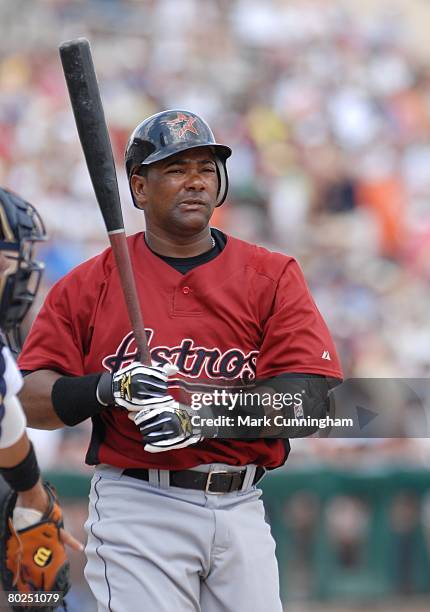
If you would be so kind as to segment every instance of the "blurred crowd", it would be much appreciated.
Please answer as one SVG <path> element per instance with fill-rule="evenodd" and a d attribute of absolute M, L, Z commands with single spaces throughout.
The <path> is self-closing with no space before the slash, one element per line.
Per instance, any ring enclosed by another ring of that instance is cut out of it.
<path fill-rule="evenodd" d="M 356 3 L 343 0 L 45 0 L 32 2 L 0 0 L 0 183 L 18 192 L 36 205 L 45 220 L 51 241 L 38 250 L 46 265 L 44 287 L 33 315 L 50 285 L 72 267 L 108 245 L 84 163 L 56 49 L 63 40 L 83 35 L 90 39 L 116 158 L 127 231 L 134 232 L 143 228 L 143 216 L 132 207 L 123 165 L 123 151 L 131 130 L 145 117 L 164 108 L 189 108 L 208 119 L 219 141 L 230 145 L 234 152 L 229 165 L 231 187 L 228 200 L 216 213 L 214 224 L 227 232 L 297 257 L 338 346 L 346 377 L 427 377 L 430 371 L 430 287 L 430 54 L 417 53 L 411 21 L 404 16 L 416 4 L 374 2 L 375 8 L 359 11 Z M 70 431 L 59 440 L 63 457 L 76 456 L 75 449 L 82 436 Z"/>
<path fill-rule="evenodd" d="M 38 257 L 46 262 L 46 272 L 33 317 L 50 286 L 70 269 L 108 245 L 79 144 L 57 50 L 62 41 L 82 35 L 90 39 L 116 158 L 126 228 L 130 234 L 143 228 L 143 215 L 132 207 L 123 165 L 123 153 L 130 131 L 145 117 L 166 108 L 188 108 L 208 119 L 219 141 L 230 145 L 234 152 L 229 164 L 231 186 L 227 202 L 216 213 L 214 225 L 234 235 L 295 256 L 300 261 L 316 301 L 333 333 L 347 377 L 426 378 L 430 372 L 430 149 L 430 47 L 425 48 L 430 7 L 420 0 L 162 0 L 0 0 L 0 184 L 17 191 L 39 208 L 51 239 L 38 249 Z M 427 439 L 296 439 L 286 467 L 325 464 L 378 475 L 378 469 L 430 464 L 430 448 Z M 430 542 L 430 499 L 420 504 L 413 495 L 396 498 L 383 517 L 397 538 L 392 556 L 399 593 L 415 590 L 407 582 L 417 539 Z M 298 597 L 305 597 L 310 590 L 311 542 L 324 514 L 310 490 L 291 497 L 284 513 L 285 528 L 289 530 L 292 558 L 287 570 Z M 361 544 L 372 524 L 367 504 L 347 494 L 334 499 L 328 511 L 329 529 L 341 565 L 359 574 Z M 88 424 L 55 432 L 32 432 L 43 468 L 81 471 L 90 429 Z M 83 558 L 74 559 L 75 583 L 69 609 L 92 610 L 91 598 L 81 582 Z M 80 503 L 67 510 L 67 524 L 80 536 L 87 510 Z"/>

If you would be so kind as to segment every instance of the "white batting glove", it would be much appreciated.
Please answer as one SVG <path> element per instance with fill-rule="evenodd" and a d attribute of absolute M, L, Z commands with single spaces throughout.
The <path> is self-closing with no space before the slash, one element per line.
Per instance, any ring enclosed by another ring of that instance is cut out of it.
<path fill-rule="evenodd" d="M 163 365 L 157 364 L 150 366 L 145 365 L 139 362 L 134 362 L 112 374 L 108 373 L 103 373 L 98 384 L 97 391 L 97 398 L 99 402 L 107 406 L 117 405 L 130 411 L 135 412 L 140 411 L 145 404 L 146 400 L 153 398 L 161 398 L 165 396 L 168 391 L 168 378 L 178 372 L 178 367 L 168 363 Z"/>
<path fill-rule="evenodd" d="M 152 453 L 180 449 L 195 444 L 203 439 L 200 432 L 193 428 L 191 420 L 194 412 L 186 406 L 179 404 L 172 396 L 168 395 L 162 398 L 151 398 L 144 401 L 146 406 L 136 413 L 131 413 L 127 416 L 137 425 L 142 435 L 145 450 Z"/>

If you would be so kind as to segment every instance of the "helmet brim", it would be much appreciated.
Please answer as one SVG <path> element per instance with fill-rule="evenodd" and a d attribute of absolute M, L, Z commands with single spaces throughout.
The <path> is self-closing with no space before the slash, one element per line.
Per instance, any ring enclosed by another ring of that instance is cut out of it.
<path fill-rule="evenodd" d="M 191 149 L 204 148 L 208 148 L 212 149 L 215 155 L 220 158 L 223 162 L 231 156 L 232 152 L 231 148 L 225 145 L 216 143 L 212 144 L 212 143 L 205 144 L 199 143 L 194 145 L 190 145 L 188 144 L 182 148 L 178 148 L 177 145 L 170 147 L 166 147 L 162 150 L 156 151 L 148 156 L 145 160 L 142 161 L 138 167 L 150 165 Z"/>

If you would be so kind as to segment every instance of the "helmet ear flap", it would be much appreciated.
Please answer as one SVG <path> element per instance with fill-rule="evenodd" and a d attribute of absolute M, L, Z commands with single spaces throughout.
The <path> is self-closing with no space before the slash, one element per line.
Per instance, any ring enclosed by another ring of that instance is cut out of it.
<path fill-rule="evenodd" d="M 134 174 L 144 175 L 146 176 L 147 171 L 148 167 L 143 165 L 136 165 L 130 170 L 129 175 L 128 182 L 130 191 L 132 198 L 133 203 L 135 208 L 142 210 L 142 208 L 139 204 L 135 197 L 132 186 L 132 178 Z"/>
<path fill-rule="evenodd" d="M 222 205 L 226 197 L 228 190 L 228 174 L 227 174 L 225 162 L 218 157 L 216 157 L 215 160 L 216 162 L 218 178 L 219 182 L 219 186 L 217 198 L 217 206 Z"/>

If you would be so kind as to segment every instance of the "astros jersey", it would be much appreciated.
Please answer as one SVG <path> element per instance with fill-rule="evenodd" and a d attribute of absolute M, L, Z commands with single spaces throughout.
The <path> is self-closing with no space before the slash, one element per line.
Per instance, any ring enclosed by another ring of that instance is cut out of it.
<path fill-rule="evenodd" d="M 182 383 L 191 385 L 204 381 L 226 384 L 271 377 L 288 372 L 319 374 L 341 378 L 341 371 L 335 349 L 327 328 L 309 292 L 298 264 L 294 259 L 230 237 L 223 251 L 214 259 L 183 275 L 154 254 L 146 245 L 142 232 L 128 238 L 131 259 L 136 279 L 152 360 L 159 362 L 168 361 L 178 366 Z M 22 370 L 52 369 L 67 375 L 79 376 L 102 371 L 115 371 L 134 360 L 136 349 L 120 287 L 120 281 L 111 250 L 107 251 L 77 267 L 52 288 L 31 330 L 20 357 L 19 364 Z M 164 469 L 185 469 L 196 465 L 216 462 L 237 465 L 255 463 L 272 468 L 284 463 L 287 450 L 282 440 L 206 440 L 184 449 L 152 454 L 144 451 L 140 433 L 123 410 L 115 408 L 103 412 L 93 419 L 93 434 L 87 457 L 87 463 L 105 463 L 121 467 L 152 467 Z M 179 388 L 170 392 L 179 399 Z"/>

